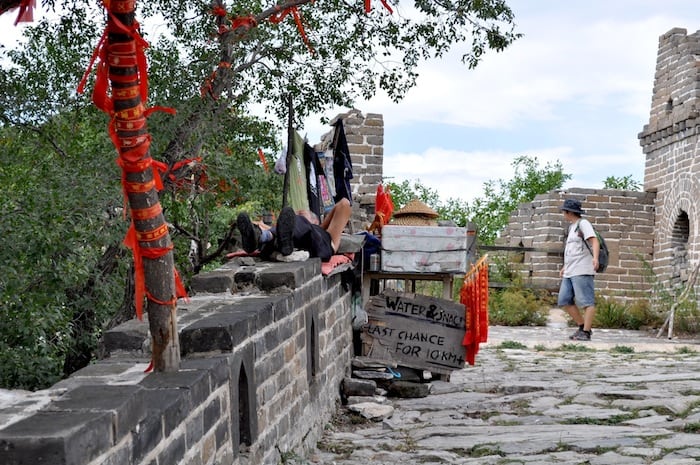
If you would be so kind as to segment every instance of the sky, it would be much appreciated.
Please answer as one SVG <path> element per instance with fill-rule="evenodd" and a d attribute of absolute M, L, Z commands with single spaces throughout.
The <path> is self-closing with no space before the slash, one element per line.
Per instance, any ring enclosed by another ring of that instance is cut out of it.
<path fill-rule="evenodd" d="M 502 53 L 489 52 L 477 68 L 471 71 L 459 61 L 459 51 L 421 67 L 418 83 L 398 105 L 381 96 L 354 106 L 364 113 L 381 113 L 384 121 L 384 178 L 388 181 L 416 180 L 437 191 L 442 199 L 452 198 L 469 201 L 482 195 L 484 183 L 490 180 L 512 179 L 512 161 L 519 155 L 535 156 L 543 168 L 547 162 L 561 162 L 564 172 L 573 176 L 563 187 L 601 188 L 607 176 L 630 177 L 642 184 L 645 158 L 637 137 L 649 118 L 659 36 L 674 28 L 685 28 L 690 35 L 700 29 L 700 2 L 689 0 L 599 0 L 577 1 L 547 0 L 509 0 L 515 15 L 516 30 L 524 35 Z M 329 129 L 310 117 L 304 130 L 313 144 Z M 331 118 L 345 109 L 338 109 L 324 114 Z"/>
<path fill-rule="evenodd" d="M 512 178 L 514 157 L 524 155 L 536 157 L 542 167 L 549 162 L 561 162 L 564 171 L 573 177 L 563 187 L 601 188 L 606 177 L 629 177 L 643 183 L 644 157 L 637 136 L 648 122 L 659 37 L 673 28 L 684 28 L 690 34 L 700 30 L 700 3 L 692 0 L 599 0 L 577 1 L 547 0 L 508 0 L 515 15 L 516 31 L 524 35 L 502 53 L 488 52 L 475 70 L 469 70 L 460 60 L 462 48 L 420 67 L 418 83 L 398 105 L 381 95 L 367 102 L 358 101 L 355 107 L 364 113 L 382 113 L 384 122 L 384 177 L 386 181 L 418 180 L 438 193 L 443 200 L 452 198 L 469 201 L 482 195 L 484 182 Z M 321 124 L 319 114 L 308 119 L 300 130 L 313 145 L 331 128 Z M 15 13 L 0 15 L 0 28 L 13 28 Z M 336 108 L 321 115 L 331 118 L 348 109 Z M 402 7 L 389 0 L 396 10 Z"/>

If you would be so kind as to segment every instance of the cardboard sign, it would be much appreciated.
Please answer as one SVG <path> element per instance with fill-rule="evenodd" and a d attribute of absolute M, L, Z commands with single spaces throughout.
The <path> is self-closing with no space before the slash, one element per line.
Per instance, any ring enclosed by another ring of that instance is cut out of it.
<path fill-rule="evenodd" d="M 390 361 L 404 366 L 448 374 L 453 370 L 464 368 L 465 349 L 462 345 L 465 332 L 465 310 L 463 305 L 447 300 L 409 293 L 401 293 L 387 289 L 383 293 L 371 297 L 365 309 L 368 315 L 368 322 L 362 329 L 363 354 L 374 359 Z"/>

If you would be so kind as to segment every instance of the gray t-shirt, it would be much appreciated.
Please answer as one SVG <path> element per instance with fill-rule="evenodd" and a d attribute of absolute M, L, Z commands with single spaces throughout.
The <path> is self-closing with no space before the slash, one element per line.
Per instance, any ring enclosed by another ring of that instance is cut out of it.
<path fill-rule="evenodd" d="M 568 278 L 573 276 L 586 275 L 594 275 L 595 273 L 592 261 L 592 255 L 584 243 L 582 238 L 588 239 L 596 235 L 590 222 L 585 219 L 581 219 L 577 222 L 570 225 L 565 248 L 564 257 L 564 270 L 563 277 Z M 584 238 L 579 235 L 579 229 Z"/>

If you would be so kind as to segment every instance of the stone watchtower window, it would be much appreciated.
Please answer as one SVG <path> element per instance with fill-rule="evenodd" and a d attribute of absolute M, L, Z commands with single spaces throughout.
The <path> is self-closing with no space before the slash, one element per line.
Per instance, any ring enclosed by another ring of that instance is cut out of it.
<path fill-rule="evenodd" d="M 671 112 L 673 109 L 673 99 L 671 98 L 667 101 L 665 110 L 668 112 Z"/>
<path fill-rule="evenodd" d="M 671 237 L 673 249 L 672 273 L 671 280 L 672 287 L 676 287 L 684 284 L 688 279 L 688 245 L 690 224 L 687 212 L 681 211 L 676 220 L 673 228 Z"/>

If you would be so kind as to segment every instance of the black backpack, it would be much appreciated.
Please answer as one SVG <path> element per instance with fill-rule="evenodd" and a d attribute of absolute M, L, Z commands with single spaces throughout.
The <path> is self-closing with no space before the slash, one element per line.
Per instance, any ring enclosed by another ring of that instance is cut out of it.
<path fill-rule="evenodd" d="M 609 261 L 609 251 L 604 239 L 594 227 L 593 229 L 600 246 L 599 249 L 599 257 L 598 261 L 599 265 L 596 271 L 597 273 L 601 273 L 605 271 L 608 265 Z M 575 230 L 582 239 L 585 245 L 591 254 L 593 254 L 592 249 L 590 245 L 583 236 L 583 233 L 579 229 L 578 223 Z"/>

